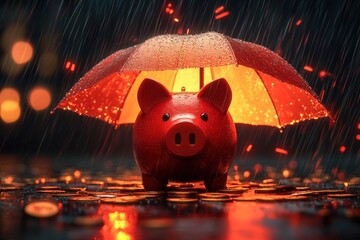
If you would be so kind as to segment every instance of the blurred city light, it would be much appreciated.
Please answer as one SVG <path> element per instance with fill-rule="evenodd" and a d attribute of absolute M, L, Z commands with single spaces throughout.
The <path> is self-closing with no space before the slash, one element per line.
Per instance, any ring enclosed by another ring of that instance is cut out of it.
<path fill-rule="evenodd" d="M 24 64 L 30 61 L 33 55 L 33 49 L 32 45 L 28 42 L 24 41 L 18 41 L 16 42 L 15 42 L 11 50 L 11 54 L 12 58 L 16 64 Z"/>
<path fill-rule="evenodd" d="M 49 90 L 47 88 L 43 87 L 34 87 L 30 92 L 28 96 L 28 100 L 29 104 L 33 109 L 37 111 L 41 111 L 49 107 L 49 106 L 51 102 L 51 94 Z"/>
<path fill-rule="evenodd" d="M 21 109 L 19 104 L 17 101 L 11 100 L 4 100 L 0 105 L 0 118 L 6 123 L 11 123 L 16 122 L 19 118 L 21 113 Z"/>

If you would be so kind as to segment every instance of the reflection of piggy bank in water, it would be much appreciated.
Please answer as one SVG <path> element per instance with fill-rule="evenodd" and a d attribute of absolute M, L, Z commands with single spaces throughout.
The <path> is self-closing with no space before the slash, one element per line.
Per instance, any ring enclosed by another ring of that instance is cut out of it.
<path fill-rule="evenodd" d="M 211 191 L 225 188 L 229 168 L 233 160 L 236 144 L 236 131 L 234 123 L 228 111 L 232 96 L 230 87 L 224 78 L 216 80 L 203 87 L 198 94 L 188 93 L 177 93 L 173 95 L 161 84 L 149 79 L 144 79 L 138 91 L 138 100 L 141 110 L 133 127 L 133 143 L 135 159 L 142 172 L 143 184 L 146 190 L 162 190 L 166 187 L 168 180 L 184 182 L 199 181 L 204 181 L 206 188 Z"/>

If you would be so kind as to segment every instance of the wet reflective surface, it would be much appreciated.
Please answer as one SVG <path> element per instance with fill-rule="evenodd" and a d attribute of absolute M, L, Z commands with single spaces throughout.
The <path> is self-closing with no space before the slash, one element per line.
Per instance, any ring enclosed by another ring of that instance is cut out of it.
<path fill-rule="evenodd" d="M 68 170 L 62 172 L 58 177 L 48 178 L 26 178 L 10 177 L 2 178 L 0 189 L 0 227 L 2 239 L 170 239 L 237 239 L 241 238 L 262 239 L 351 239 L 360 234 L 360 177 L 353 177 L 347 182 L 334 181 L 323 178 L 299 178 L 265 179 L 254 182 L 240 182 L 229 179 L 226 189 L 213 193 L 207 192 L 202 183 L 169 183 L 165 192 L 145 192 L 138 175 L 130 175 L 122 179 L 104 175 L 94 177 L 78 170 L 72 171 Z"/>

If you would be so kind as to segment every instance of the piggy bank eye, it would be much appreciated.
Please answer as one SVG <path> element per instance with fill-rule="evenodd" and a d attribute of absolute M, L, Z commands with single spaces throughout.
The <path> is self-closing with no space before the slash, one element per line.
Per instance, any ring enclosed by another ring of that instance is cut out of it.
<path fill-rule="evenodd" d="M 202 113 L 200 116 L 203 121 L 207 121 L 208 119 L 208 115 L 206 113 Z"/>
<path fill-rule="evenodd" d="M 170 114 L 169 113 L 165 113 L 162 117 L 163 122 L 164 121 L 168 121 L 170 118 Z"/>

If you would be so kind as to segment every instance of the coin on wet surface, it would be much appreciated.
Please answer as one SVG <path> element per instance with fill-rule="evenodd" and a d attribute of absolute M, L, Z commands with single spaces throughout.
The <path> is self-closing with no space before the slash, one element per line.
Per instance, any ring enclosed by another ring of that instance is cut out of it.
<path fill-rule="evenodd" d="M 229 187 L 231 188 L 222 189 L 217 192 L 223 193 L 236 194 L 241 194 L 249 190 L 247 188 L 239 187 Z"/>
<path fill-rule="evenodd" d="M 201 198 L 201 201 L 204 202 L 231 202 L 234 201 L 230 198 Z"/>
<path fill-rule="evenodd" d="M 103 198 L 101 199 L 101 203 L 108 204 L 132 204 L 142 202 L 140 201 L 145 200 L 145 197 L 141 196 L 119 196 L 121 197 L 109 198 Z"/>
<path fill-rule="evenodd" d="M 168 197 L 193 197 L 197 195 L 199 193 L 196 191 L 168 191 L 167 193 Z"/>
<path fill-rule="evenodd" d="M 217 199 L 221 198 L 228 199 L 230 198 L 229 194 L 224 193 L 212 192 L 206 192 L 208 193 L 203 193 L 199 194 L 199 196 L 201 199 L 206 198 L 213 198 Z"/>
<path fill-rule="evenodd" d="M 168 198 L 166 199 L 168 202 L 175 203 L 193 203 L 198 202 L 198 199 L 196 198 Z"/>
<path fill-rule="evenodd" d="M 342 193 L 338 194 L 328 194 L 327 197 L 330 198 L 354 198 L 359 197 L 355 194 L 351 194 Z"/>
<path fill-rule="evenodd" d="M 46 200 L 35 200 L 30 202 L 25 206 L 24 211 L 26 214 L 32 217 L 39 218 L 48 218 L 56 216 L 59 212 L 59 210 L 58 205 L 54 202 Z"/>
<path fill-rule="evenodd" d="M 22 189 L 21 188 L 21 187 L 10 186 L 6 186 L 2 187 L 0 185 L 0 192 L 15 191 Z"/>

